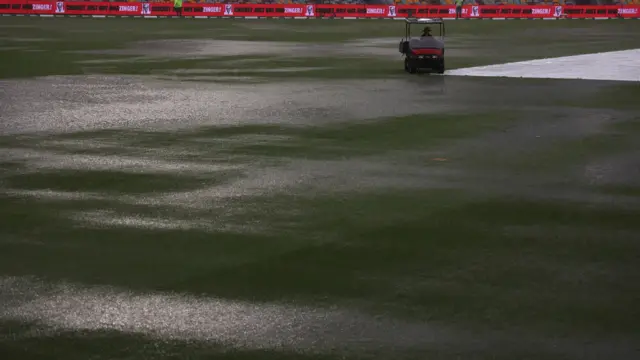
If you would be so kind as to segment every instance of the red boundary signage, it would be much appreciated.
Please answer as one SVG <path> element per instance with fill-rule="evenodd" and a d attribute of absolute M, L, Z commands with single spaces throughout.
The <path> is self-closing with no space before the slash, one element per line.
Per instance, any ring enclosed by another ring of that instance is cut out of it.
<path fill-rule="evenodd" d="M 368 18 L 401 19 L 409 17 L 416 18 L 455 18 L 455 6 L 409 5 L 392 6 L 388 5 L 274 4 L 188 4 L 183 6 L 183 16 L 192 17 L 287 18 L 336 18 L 349 19 Z M 159 3 L 59 1 L 0 0 L 0 14 L 52 16 L 52 15 L 125 16 L 154 17 L 163 16 L 176 16 L 172 3 Z M 604 19 L 623 18 L 640 18 L 640 5 L 574 6 L 536 5 L 537 6 L 519 5 L 515 6 L 465 5 L 463 9 L 463 18 L 468 19 L 557 19 L 561 18 L 580 19 L 600 18 Z"/>

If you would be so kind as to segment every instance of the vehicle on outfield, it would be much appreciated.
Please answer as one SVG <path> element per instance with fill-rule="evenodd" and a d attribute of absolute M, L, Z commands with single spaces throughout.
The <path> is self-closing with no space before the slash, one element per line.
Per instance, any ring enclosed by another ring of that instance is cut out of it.
<path fill-rule="evenodd" d="M 440 19 L 406 19 L 405 24 L 405 36 L 401 41 L 399 45 L 399 51 L 404 55 L 404 70 L 410 73 L 416 73 L 422 70 L 430 70 L 442 74 L 445 70 L 445 60 L 444 56 L 445 48 L 444 44 L 445 30 L 444 20 Z M 416 37 L 411 37 L 411 28 L 420 25 L 425 26 L 422 36 Z M 435 36 L 431 34 L 431 26 L 435 26 L 439 29 L 439 34 Z"/>

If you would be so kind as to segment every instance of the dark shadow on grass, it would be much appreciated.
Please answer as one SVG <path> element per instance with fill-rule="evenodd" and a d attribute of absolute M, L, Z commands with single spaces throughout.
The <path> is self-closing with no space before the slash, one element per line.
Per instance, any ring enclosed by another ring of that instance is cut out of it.
<path fill-rule="evenodd" d="M 226 208 L 208 210 L 204 212 L 137 205 L 128 206 L 107 201 L 82 200 L 70 201 L 43 201 L 3 196 L 0 208 L 0 274 L 13 275 L 40 276 L 54 280 L 65 279 L 90 284 L 115 285 L 147 290 L 156 289 L 174 290 L 169 285 L 216 268 L 247 263 L 272 254 L 305 246 L 309 244 L 285 233 L 271 233 L 251 232 L 249 228 L 260 210 L 247 216 L 229 219 Z M 136 222 L 147 217 L 154 218 L 171 226 L 181 221 L 199 221 L 204 228 L 161 228 L 138 226 Z M 103 217 L 104 223 L 85 222 L 82 217 L 85 212 L 108 211 Z M 129 223 L 109 224 L 109 216 L 127 218 Z M 259 220 L 269 224 L 269 214 L 263 214 Z M 277 228 L 278 220 L 276 216 L 271 225 Z M 71 215 L 80 215 L 73 220 Z M 228 229 L 236 225 L 236 230 Z"/>
<path fill-rule="evenodd" d="M 190 175 L 184 174 L 156 174 L 98 170 L 57 170 L 55 171 L 10 175 L 3 180 L 10 186 L 16 189 L 29 189 L 33 190 L 42 189 L 65 191 L 99 192 L 136 193 L 148 193 L 178 191 L 192 189 L 223 184 L 232 179 L 241 176 L 241 172 L 233 171 L 223 171 L 207 174 Z"/>
<path fill-rule="evenodd" d="M 476 135 L 480 133 L 499 130 L 515 120 L 513 114 L 476 114 L 434 115 L 418 114 L 402 117 L 377 119 L 366 122 L 343 123 L 334 126 L 294 128 L 267 126 L 255 126 L 220 129 L 216 128 L 202 130 L 197 136 L 204 137 L 211 137 L 253 134 L 291 136 L 291 140 L 279 140 L 254 144 L 239 144 L 223 151 L 235 154 L 282 157 L 331 158 L 359 155 L 367 155 L 397 150 L 426 150 L 450 141 Z"/>
<path fill-rule="evenodd" d="M 339 240 L 268 257 L 254 263 L 218 270 L 189 279 L 173 287 L 225 296 L 262 300 L 302 299 L 312 302 L 356 300 L 371 304 L 374 311 L 391 311 L 405 316 L 449 321 L 453 320 L 478 325 L 532 327 L 547 331 L 632 332 L 640 313 L 631 309 L 637 298 L 637 277 L 631 269 L 637 269 L 635 255 L 640 249 L 638 243 L 622 239 L 614 233 L 601 239 L 576 236 L 553 232 L 537 234 L 534 238 L 504 233 L 506 225 L 535 225 L 552 229 L 559 226 L 580 229 L 594 227 L 606 235 L 608 229 L 625 229 L 640 232 L 635 220 L 638 213 L 613 209 L 585 208 L 582 204 L 542 203 L 511 201 L 483 201 L 434 212 L 421 206 L 420 202 L 429 202 L 429 196 L 417 196 L 403 202 L 406 218 L 389 223 L 364 221 L 373 211 L 363 208 L 355 214 L 345 213 L 337 203 L 333 204 L 336 214 L 324 218 L 326 229 L 339 229 Z M 207 278 L 217 280 L 207 285 Z"/>
<path fill-rule="evenodd" d="M 47 336 L 47 330 L 34 323 L 24 323 L 13 321 L 1 321 L 0 326 L 0 351 L 5 359 L 44 360 L 57 360 L 62 358 L 71 360 L 135 358 L 140 359 L 195 359 L 240 360 L 256 359 L 273 360 L 304 360 L 363 359 L 362 354 L 355 356 L 317 355 L 275 350 L 249 350 L 229 348 L 219 344 L 201 341 L 160 340 L 137 334 L 128 334 L 116 331 L 57 331 L 53 334 Z"/>

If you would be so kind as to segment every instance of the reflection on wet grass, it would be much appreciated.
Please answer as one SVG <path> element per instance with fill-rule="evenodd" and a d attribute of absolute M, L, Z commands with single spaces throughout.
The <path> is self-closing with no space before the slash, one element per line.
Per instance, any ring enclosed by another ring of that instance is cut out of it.
<path fill-rule="evenodd" d="M 638 319 L 627 311 L 637 299 L 629 296 L 638 282 L 634 257 L 639 243 L 629 240 L 639 233 L 636 210 L 611 207 L 588 207 L 582 202 L 537 201 L 526 197 L 512 198 L 460 189 L 452 183 L 449 190 L 394 190 L 380 186 L 360 194 L 345 192 L 332 195 L 315 189 L 308 193 L 242 196 L 224 200 L 213 198 L 206 209 L 192 209 L 171 198 L 120 198 L 109 195 L 114 191 L 129 194 L 158 191 L 173 192 L 179 197 L 199 197 L 198 193 L 179 195 L 184 190 L 221 186 L 236 186 L 231 179 L 207 175 L 164 175 L 91 170 L 72 171 L 62 168 L 51 173 L 6 175 L 3 181 L 14 189 L 53 190 L 99 194 L 104 198 L 69 201 L 29 197 L 26 193 L 4 198 L 0 225 L 13 241 L 3 243 L 0 270 L 6 274 L 30 274 L 94 283 L 112 284 L 147 290 L 164 289 L 254 300 L 298 300 L 308 303 L 356 302 L 361 308 L 420 319 L 463 322 L 471 327 L 527 327 L 550 333 L 568 331 L 629 333 Z M 461 140 L 503 130 L 522 116 L 517 114 L 420 115 L 317 127 L 260 126 L 212 127 L 174 133 L 110 131 L 43 136 L 4 139 L 3 145 L 44 149 L 39 145 L 69 140 L 81 146 L 86 139 L 123 144 L 123 149 L 166 149 L 161 158 L 180 159 L 178 149 L 200 154 L 194 161 L 236 155 L 240 163 L 256 165 L 260 158 L 334 159 L 399 151 L 397 161 L 418 168 L 427 166 L 401 153 L 445 148 Z M 612 145 L 627 149 L 633 132 L 614 137 L 599 135 L 577 139 L 578 151 L 567 151 L 573 142 L 551 143 L 554 155 L 543 156 L 550 147 L 538 146 L 533 154 L 566 165 L 607 153 Z M 607 188 L 617 194 L 634 195 L 636 188 Z M 46 246 L 33 244 L 46 231 Z M 279 178 L 269 174 L 264 181 L 279 182 Z M 505 162 L 503 170 L 513 171 L 512 164 Z M 428 184 L 418 175 L 406 175 Z"/>
<path fill-rule="evenodd" d="M 47 149 L 79 154 L 109 155 L 126 154 L 135 155 L 144 148 L 149 155 L 154 152 L 147 150 L 155 148 L 163 150 L 163 159 L 172 159 L 172 152 L 181 160 L 191 160 L 195 161 L 217 157 L 222 161 L 233 159 L 224 155 L 252 157 L 257 156 L 270 157 L 331 159 L 341 159 L 348 155 L 382 154 L 398 150 L 427 150 L 457 140 L 501 130 L 511 125 L 517 118 L 517 113 L 451 114 L 434 115 L 422 114 L 365 121 L 351 121 L 323 127 L 292 127 L 276 125 L 251 125 L 224 127 L 204 127 L 193 131 L 159 132 L 102 131 L 38 138 L 13 143 L 7 138 L 5 144 L 11 146 L 30 147 L 29 141 L 37 145 L 37 149 Z M 117 143 L 91 148 L 100 144 L 100 139 L 117 139 Z M 95 141 L 83 147 L 82 139 Z M 64 140 L 77 140 L 77 146 Z"/>
<path fill-rule="evenodd" d="M 638 282 L 635 257 L 639 243 L 629 240 L 640 233 L 636 211 L 612 206 L 588 207 L 589 201 L 565 202 L 529 199 L 526 190 L 516 199 L 483 190 L 483 185 L 510 188 L 518 184 L 490 177 L 472 185 L 471 167 L 465 169 L 468 183 L 449 184 L 449 190 L 429 190 L 429 173 L 400 175 L 424 184 L 423 188 L 397 190 L 384 186 L 334 193 L 306 184 L 269 194 L 246 194 L 247 185 L 204 173 L 191 177 L 177 172 L 164 175 L 86 169 L 71 171 L 61 165 L 55 172 L 5 175 L 4 181 L 15 193 L 2 199 L 0 226 L 11 241 L 0 243 L 0 273 L 18 275 L 32 274 L 91 283 L 120 285 L 143 290 L 159 289 L 254 300 L 296 300 L 305 303 L 354 303 L 364 309 L 418 319 L 462 323 L 471 328 L 532 328 L 552 335 L 572 331 L 587 333 L 631 333 L 639 318 L 628 311 L 638 299 L 630 295 Z M 313 127 L 259 126 L 213 127 L 177 132 L 108 131 L 2 139 L 4 146 L 45 150 L 40 145 L 68 141 L 79 149 L 103 142 L 133 150 L 145 149 L 148 162 L 156 148 L 161 159 L 181 159 L 179 149 L 196 156 L 192 160 L 201 163 L 234 155 L 240 164 L 269 168 L 249 186 L 264 188 L 288 180 L 277 175 L 277 164 L 287 164 L 287 159 L 354 159 L 353 168 L 359 167 L 357 155 L 397 155 L 379 159 L 382 170 L 400 162 L 409 169 L 425 169 L 425 163 L 405 154 L 445 149 L 462 140 L 497 133 L 522 118 L 522 113 L 416 115 Z M 564 165 L 605 152 L 611 144 L 605 135 L 579 139 L 588 151 L 571 152 L 561 147 L 552 158 Z M 21 191 L 50 189 L 103 196 L 101 199 L 55 200 Z M 219 186 L 241 195 L 231 198 L 215 197 Z M 385 174 L 369 173 L 369 182 L 383 181 Z M 207 206 L 193 209 L 185 199 L 199 200 Z M 124 194 L 144 193 L 145 197 L 121 198 L 112 192 Z M 154 190 L 170 193 L 170 197 L 152 197 Z M 549 147 L 538 146 L 533 153 L 542 154 Z M 277 159 L 277 163 L 261 162 L 263 158 Z M 500 170 L 514 171 L 508 162 Z M 293 184 L 298 181 L 295 166 Z M 326 171 L 327 178 L 337 175 Z"/>
<path fill-rule="evenodd" d="M 301 126 L 247 125 L 155 132 L 119 130 L 0 137 L 0 230 L 0 273 L 4 275 L 37 275 L 47 280 L 112 285 L 140 291 L 162 290 L 253 301 L 282 301 L 302 304 L 347 305 L 390 318 L 404 317 L 419 322 L 435 321 L 481 332 L 520 329 L 554 338 L 580 336 L 593 340 L 617 336 L 637 339 L 639 235 L 637 173 L 625 172 L 636 163 L 638 121 L 630 111 L 637 107 L 636 88 L 625 85 L 601 86 L 585 99 L 570 94 L 554 103 L 545 90 L 576 86 L 563 82 L 466 79 L 450 87 L 459 93 L 430 98 L 429 107 L 445 100 L 449 108 L 425 114 L 373 119 L 369 115 L 347 122 Z M 165 38 L 231 38 L 240 34 L 255 40 L 337 42 L 336 48 L 350 47 L 349 38 L 400 36 L 402 26 L 393 22 L 149 21 L 114 19 L 105 22 L 82 19 L 5 19 L 37 26 L 12 30 L 10 36 L 56 38 L 49 42 L 2 41 L 3 46 L 23 45 L 44 52 L 0 51 L 0 77 L 94 72 L 148 74 L 183 80 L 195 75 L 260 77 L 261 81 L 311 77 L 319 87 L 323 78 L 402 76 L 401 59 L 364 53 L 351 57 L 326 53 L 325 57 L 290 58 L 283 56 L 210 54 L 190 59 L 189 47 L 169 49 L 177 58 L 136 59 L 132 55 L 77 52 L 130 47 L 132 41 Z M 611 49 L 639 44 L 635 22 L 589 22 L 451 22 L 451 67 Z M 0 352 L 12 358 L 109 358 L 324 359 L 339 358 L 263 351 L 227 350 L 210 343 L 159 341 L 120 333 L 83 331 L 42 335 L 40 325 L 0 322 Z M 450 350 L 429 350 L 397 354 L 386 358 L 494 358 L 554 358 L 539 347 L 523 354 L 488 348 L 474 352 L 452 343 Z M 437 86 L 416 75 L 396 87 L 428 97 Z M 574 171 L 592 165 L 609 176 L 587 185 Z M 594 43 L 606 29 L 625 35 L 618 42 Z M 291 116 L 304 117 L 317 110 L 296 104 Z M 313 67 L 308 71 L 259 71 L 270 68 Z M 468 90 L 471 83 L 482 84 L 472 91 L 496 91 L 495 98 Z M 592 107 L 591 112 L 572 112 L 571 106 Z M 541 31 L 554 35 L 548 41 L 538 42 Z M 360 352 L 352 358 L 385 358 Z M 220 165 L 234 165 L 234 170 L 218 170 Z M 506 99 L 517 99 L 507 111 Z M 572 190 L 572 201 L 561 197 Z M 349 114 L 351 104 L 340 105 Z"/>
<path fill-rule="evenodd" d="M 199 213 L 176 209 L 154 214 L 153 208 L 138 209 L 86 201 L 70 203 L 5 198 L 0 221 L 5 234 L 15 239 L 42 239 L 48 246 L 13 241 L 2 245 L 0 272 L 5 274 L 42 276 L 54 279 L 61 278 L 93 284 L 114 284 L 144 290 L 168 290 L 251 300 L 296 300 L 305 303 L 354 303 L 373 312 L 389 313 L 421 320 L 455 321 L 473 328 L 523 327 L 554 334 L 568 331 L 584 333 L 628 333 L 634 330 L 638 317 L 628 311 L 639 299 L 631 295 L 640 279 L 634 270 L 638 243 L 633 240 L 640 230 L 635 211 L 612 208 L 590 208 L 581 203 L 480 198 L 474 200 L 457 190 L 447 191 L 411 191 L 311 197 L 279 196 L 242 198 L 221 208 Z M 213 231 L 142 229 L 123 226 L 103 226 L 95 228 L 64 218 L 65 214 L 112 207 L 116 214 L 148 213 L 175 223 L 179 217 L 209 221 Z M 257 218 L 273 235 L 243 233 L 241 228 Z M 215 227 L 235 224 L 238 229 L 220 232 Z M 237 217 L 223 216 L 236 208 Z"/>

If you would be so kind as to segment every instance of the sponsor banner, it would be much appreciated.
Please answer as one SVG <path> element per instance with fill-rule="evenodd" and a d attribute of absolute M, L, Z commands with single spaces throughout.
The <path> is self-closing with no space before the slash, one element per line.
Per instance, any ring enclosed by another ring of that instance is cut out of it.
<path fill-rule="evenodd" d="M 368 5 L 364 7 L 364 12 L 357 13 L 357 17 L 379 18 L 394 17 L 398 16 L 397 13 L 397 6 Z M 348 14 L 353 16 L 353 13 Z"/>
<path fill-rule="evenodd" d="M 285 6 L 284 9 L 284 14 L 291 14 L 295 16 L 303 16 L 305 13 L 306 7 L 304 6 Z"/>
<path fill-rule="evenodd" d="M 32 13 L 37 14 L 51 14 L 54 10 L 55 7 L 57 3 L 49 2 L 32 2 L 31 5 L 32 9 Z"/>
<path fill-rule="evenodd" d="M 531 9 L 531 14 L 534 15 L 548 15 L 551 13 L 551 9 L 549 8 L 535 8 Z M 544 16 L 547 17 L 549 16 Z"/>
<path fill-rule="evenodd" d="M 116 5 L 118 14 L 127 15 L 138 15 L 142 14 L 142 6 L 138 3 L 125 3 L 127 4 L 122 4 Z"/>
<path fill-rule="evenodd" d="M 308 17 L 353 18 L 455 18 L 456 13 L 454 5 L 380 5 L 286 4 L 260 4 L 184 3 L 183 16 L 214 17 L 279 17 L 302 18 Z M 50 14 L 95 15 L 158 16 L 175 16 L 172 2 L 123 2 L 73 1 L 19 0 L 0 0 L 0 14 Z M 640 18 L 640 5 L 609 5 L 605 6 L 559 5 L 465 5 L 462 9 L 462 17 L 474 19 L 507 18 L 520 18 L 524 19 L 539 18 Z"/>
<path fill-rule="evenodd" d="M 374 16 L 376 15 L 381 17 L 386 16 L 387 16 L 388 11 L 388 7 L 384 6 L 379 7 L 375 6 L 367 6 L 366 9 L 366 14 L 369 16 Z"/>
<path fill-rule="evenodd" d="M 262 4 L 258 5 L 252 4 L 223 4 L 210 6 L 219 6 L 223 7 L 223 11 L 222 16 L 229 17 L 235 16 L 240 17 L 287 17 L 291 18 L 314 17 L 318 14 L 315 9 L 316 6 L 311 4 Z M 203 5 L 197 4 L 192 4 L 184 9 L 185 16 L 195 14 L 207 16 L 214 16 L 207 13 L 199 13 L 199 8 Z"/>
<path fill-rule="evenodd" d="M 639 15 L 639 8 L 637 7 L 634 8 L 630 7 L 623 7 L 618 9 L 618 14 L 623 15 Z"/>
<path fill-rule="evenodd" d="M 448 10 L 448 15 L 450 16 L 441 16 L 444 17 L 454 17 L 455 19 L 456 9 L 455 7 L 450 7 Z M 469 7 L 465 7 L 463 6 L 462 10 L 462 14 L 465 15 L 469 13 Z M 472 6 L 472 11 L 474 7 L 476 11 L 476 13 L 475 17 L 479 17 L 479 9 L 478 11 L 479 6 Z M 429 16 L 423 16 L 426 17 L 431 17 Z M 441 17 L 439 16 L 434 16 L 437 17 Z"/>
<path fill-rule="evenodd" d="M 221 16 L 226 13 L 225 12 L 224 6 L 219 4 L 218 5 L 212 4 L 214 5 L 206 5 L 202 7 L 202 16 Z"/>

